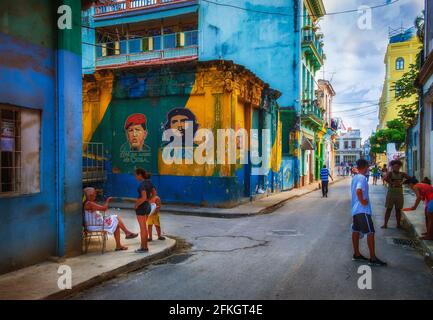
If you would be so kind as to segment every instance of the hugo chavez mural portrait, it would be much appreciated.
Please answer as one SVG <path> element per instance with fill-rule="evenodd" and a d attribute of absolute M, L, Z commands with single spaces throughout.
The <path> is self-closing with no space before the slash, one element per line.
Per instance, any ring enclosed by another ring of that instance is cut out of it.
<path fill-rule="evenodd" d="M 126 141 L 121 147 L 120 152 L 120 157 L 125 164 L 147 163 L 150 159 L 149 158 L 151 155 L 151 148 L 145 143 L 148 136 L 147 123 L 147 119 L 145 115 L 140 113 L 136 113 L 127 117 L 124 126 Z"/>

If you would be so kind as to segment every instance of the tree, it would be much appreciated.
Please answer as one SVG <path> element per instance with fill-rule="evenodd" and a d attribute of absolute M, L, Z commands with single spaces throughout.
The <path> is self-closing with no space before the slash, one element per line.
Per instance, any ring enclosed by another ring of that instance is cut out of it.
<path fill-rule="evenodd" d="M 400 101 L 416 97 L 411 103 L 403 103 L 398 105 L 398 114 L 399 118 L 406 126 L 408 128 L 414 125 L 417 119 L 419 102 L 418 89 L 415 85 L 415 81 L 419 73 L 420 68 L 418 63 L 414 64 L 411 64 L 408 71 L 398 80 L 393 84 L 392 90 L 397 92 L 396 96 L 396 100 Z"/>
<path fill-rule="evenodd" d="M 406 128 L 404 123 L 400 119 L 396 119 L 387 122 L 387 128 L 378 131 L 370 138 L 371 150 L 372 153 L 385 153 L 386 149 L 388 143 L 396 143 L 397 149 L 399 149 L 406 139 Z"/>

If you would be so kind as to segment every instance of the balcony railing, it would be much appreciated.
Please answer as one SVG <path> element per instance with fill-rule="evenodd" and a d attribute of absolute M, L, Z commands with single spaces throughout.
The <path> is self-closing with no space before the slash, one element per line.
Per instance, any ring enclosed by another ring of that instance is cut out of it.
<path fill-rule="evenodd" d="M 303 30 L 302 35 L 303 45 L 310 48 L 316 56 L 321 64 L 323 64 L 324 54 L 322 46 L 322 43 L 317 36 L 315 32 L 311 29 L 307 29 Z"/>
<path fill-rule="evenodd" d="M 179 32 L 160 36 L 137 38 L 107 43 L 99 43 L 96 48 L 96 67 L 104 67 L 112 65 L 118 65 L 143 62 L 155 60 L 164 60 L 198 56 L 198 33 L 196 29 L 193 31 Z"/>
<path fill-rule="evenodd" d="M 135 10 L 142 9 L 151 8 L 177 3 L 187 2 L 191 0 L 126 0 L 122 1 L 119 1 L 115 3 L 107 4 L 100 4 L 95 6 L 95 15 L 103 15 L 123 12 L 131 10 Z"/>
<path fill-rule="evenodd" d="M 319 108 L 319 107 L 311 103 L 304 103 L 301 110 L 301 114 L 303 119 L 308 121 L 319 127 L 321 127 L 324 123 L 322 111 Z"/>

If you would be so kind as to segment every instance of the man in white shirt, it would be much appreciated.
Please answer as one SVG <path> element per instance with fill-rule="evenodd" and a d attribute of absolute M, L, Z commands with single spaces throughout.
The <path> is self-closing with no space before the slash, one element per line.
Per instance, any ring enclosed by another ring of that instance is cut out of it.
<path fill-rule="evenodd" d="M 386 266 L 387 264 L 376 257 L 375 250 L 375 231 L 372 219 L 372 210 L 369 195 L 369 188 L 366 176 L 365 175 L 369 168 L 369 162 L 363 159 L 357 160 L 357 170 L 358 174 L 355 175 L 352 180 L 351 190 L 352 194 L 352 215 L 353 219 L 352 230 L 352 240 L 354 251 L 353 261 L 368 262 L 369 265 L 378 266 Z M 365 235 L 367 235 L 367 241 L 370 254 L 370 260 L 361 255 L 359 248 L 359 239 Z"/>

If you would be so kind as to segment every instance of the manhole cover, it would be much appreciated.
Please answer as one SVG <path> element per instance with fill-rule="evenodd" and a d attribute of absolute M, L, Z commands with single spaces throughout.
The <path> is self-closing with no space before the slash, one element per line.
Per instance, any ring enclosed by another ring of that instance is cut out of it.
<path fill-rule="evenodd" d="M 299 235 L 297 231 L 298 230 L 289 229 L 287 230 L 274 230 L 271 232 L 273 235 L 284 236 L 297 236 Z"/>
<path fill-rule="evenodd" d="M 418 247 L 418 243 L 416 240 L 400 238 L 388 238 L 388 242 L 394 245 L 397 245 L 403 247 L 416 249 Z"/>

